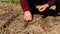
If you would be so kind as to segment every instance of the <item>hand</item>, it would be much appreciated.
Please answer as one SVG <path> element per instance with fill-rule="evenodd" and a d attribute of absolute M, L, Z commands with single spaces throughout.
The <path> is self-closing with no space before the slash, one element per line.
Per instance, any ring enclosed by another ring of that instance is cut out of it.
<path fill-rule="evenodd" d="M 24 14 L 24 20 L 29 21 L 33 20 L 32 19 L 32 16 L 30 11 L 25 11 Z"/>
<path fill-rule="evenodd" d="M 50 6 L 47 4 L 45 4 L 41 6 L 37 9 L 42 12 L 48 8 Z"/>

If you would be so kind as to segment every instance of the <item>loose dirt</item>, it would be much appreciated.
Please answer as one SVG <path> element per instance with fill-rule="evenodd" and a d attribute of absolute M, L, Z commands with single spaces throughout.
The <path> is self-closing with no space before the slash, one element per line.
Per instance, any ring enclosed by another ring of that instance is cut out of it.
<path fill-rule="evenodd" d="M 42 16 L 43 15 L 37 14 L 33 15 L 33 20 L 30 22 L 25 22 L 23 18 L 23 12 L 20 5 L 13 4 L 7 3 L 0 3 L 0 34 L 60 34 L 60 16 L 47 16 L 47 17 L 43 19 Z"/>

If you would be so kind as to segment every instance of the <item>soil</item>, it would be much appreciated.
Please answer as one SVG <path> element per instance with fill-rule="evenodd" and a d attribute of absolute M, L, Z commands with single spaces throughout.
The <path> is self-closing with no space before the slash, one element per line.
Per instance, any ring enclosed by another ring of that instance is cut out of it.
<path fill-rule="evenodd" d="M 60 34 L 60 16 L 47 16 L 46 18 L 42 18 L 42 15 L 38 14 L 34 14 L 33 16 L 33 20 L 30 22 L 28 22 L 24 21 L 23 16 L 23 12 L 20 5 L 13 4 L 7 3 L 3 3 L 5 2 L 1 3 L 0 1 L 0 34 Z"/>

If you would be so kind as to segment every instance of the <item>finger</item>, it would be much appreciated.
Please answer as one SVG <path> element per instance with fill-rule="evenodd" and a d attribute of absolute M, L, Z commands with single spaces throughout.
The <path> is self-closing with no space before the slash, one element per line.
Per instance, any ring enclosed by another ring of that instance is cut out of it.
<path fill-rule="evenodd" d="M 44 8 L 40 11 L 44 11 L 46 9 Z"/>
<path fill-rule="evenodd" d="M 28 20 L 31 20 L 31 14 L 28 18 Z"/>
<path fill-rule="evenodd" d="M 32 16 L 30 16 L 29 20 L 32 20 Z"/>
<path fill-rule="evenodd" d="M 28 21 L 29 19 L 28 15 L 25 19 Z"/>
<path fill-rule="evenodd" d="M 40 7 L 39 10 L 43 10 L 44 7 Z"/>
<path fill-rule="evenodd" d="M 29 20 L 27 21 L 31 20 L 32 16 L 30 16 L 32 15 L 28 16 L 27 15 L 26 20 Z"/>
<path fill-rule="evenodd" d="M 38 8 L 41 10 L 43 10 L 43 7 L 40 7 L 42 8 Z"/>
<path fill-rule="evenodd" d="M 41 10 L 40 8 L 39 11 L 43 11 L 43 9 Z"/>
<path fill-rule="evenodd" d="M 28 20 L 27 16 L 24 16 L 24 20 L 27 21 Z"/>
<path fill-rule="evenodd" d="M 47 8 L 42 8 L 44 9 L 40 10 L 41 12 L 45 10 Z"/>

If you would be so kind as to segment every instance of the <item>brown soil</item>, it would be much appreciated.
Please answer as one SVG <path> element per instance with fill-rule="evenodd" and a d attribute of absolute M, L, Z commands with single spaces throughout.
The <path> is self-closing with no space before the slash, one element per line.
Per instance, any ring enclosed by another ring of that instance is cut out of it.
<path fill-rule="evenodd" d="M 55 16 L 57 17 L 52 16 L 48 16 L 44 19 L 40 16 L 42 15 L 36 14 L 33 16 L 33 20 L 30 22 L 25 22 L 23 19 L 23 12 L 20 5 L 13 4 L 7 3 L 9 4 L 5 3 L 0 3 L 0 34 L 60 34 L 60 16 Z"/>

